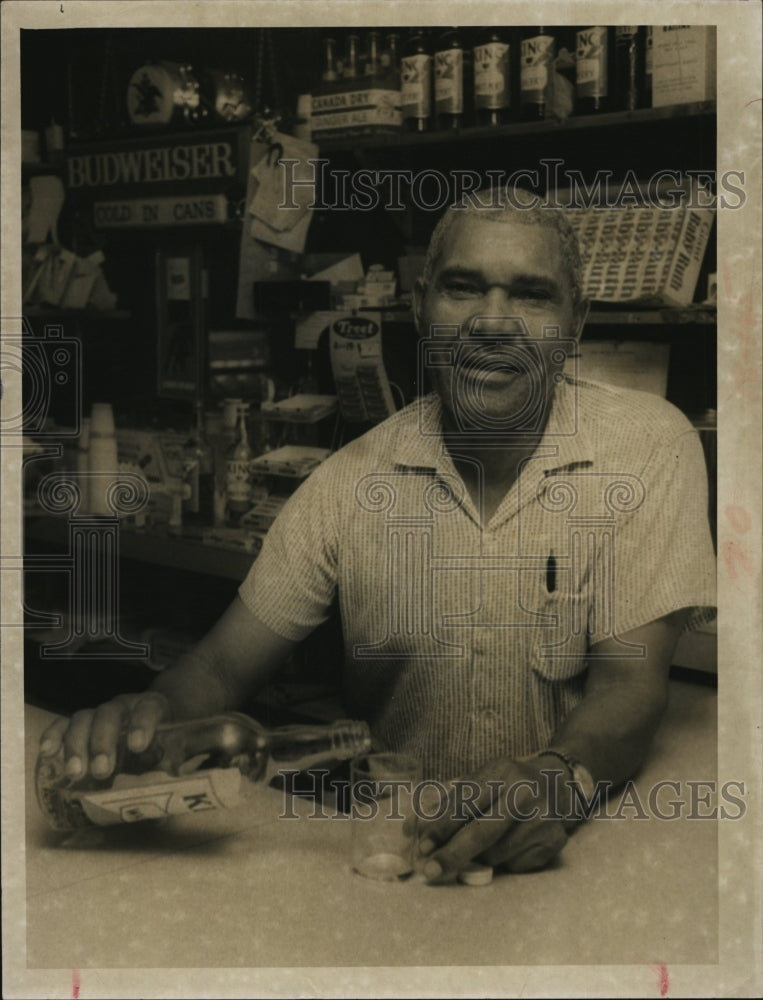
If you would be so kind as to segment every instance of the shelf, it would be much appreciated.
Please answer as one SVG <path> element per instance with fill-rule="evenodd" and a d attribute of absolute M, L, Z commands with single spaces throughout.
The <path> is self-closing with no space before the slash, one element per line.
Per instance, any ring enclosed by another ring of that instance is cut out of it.
<path fill-rule="evenodd" d="M 593 303 L 587 318 L 586 326 L 595 325 L 692 325 L 715 326 L 717 318 L 716 306 L 700 304 L 694 304 L 684 307 L 629 307 L 622 303 L 615 303 L 610 306 L 600 303 Z M 379 307 L 369 310 L 361 309 L 360 312 L 368 311 L 379 312 L 383 321 L 400 323 L 413 322 L 413 311 L 400 308 Z"/>
<path fill-rule="evenodd" d="M 715 307 L 699 305 L 683 307 L 646 308 L 642 309 L 635 308 L 627 309 L 621 303 L 612 309 L 599 305 L 591 308 L 585 325 L 695 325 L 712 326 L 716 324 L 717 315 Z"/>
<path fill-rule="evenodd" d="M 128 310 L 118 309 L 108 310 L 60 308 L 53 306 L 44 307 L 34 306 L 25 306 L 23 311 L 25 315 L 31 318 L 56 319 L 64 319 L 75 318 L 95 321 L 100 320 L 130 320 L 132 313 Z"/>
<path fill-rule="evenodd" d="M 246 575 L 256 555 L 252 553 L 206 545 L 195 539 L 148 531 L 138 531 L 122 527 L 119 534 L 120 559 L 131 559 L 179 570 L 221 577 L 240 582 Z M 24 524 L 25 537 L 37 541 L 66 546 L 68 542 L 68 520 L 64 517 L 39 517 L 27 517 Z"/>
<path fill-rule="evenodd" d="M 631 127 L 678 119 L 713 117 L 717 105 L 711 101 L 667 106 L 663 107 L 611 112 L 594 115 L 572 116 L 562 122 L 551 120 L 536 122 L 519 122 L 496 126 L 478 126 L 449 131 L 435 131 L 422 133 L 404 132 L 351 136 L 321 140 L 314 138 L 321 152 L 352 151 L 363 149 L 424 146 L 456 142 L 487 140 L 496 140 L 506 137 L 527 137 L 574 132 L 585 130 L 623 126 Z"/>

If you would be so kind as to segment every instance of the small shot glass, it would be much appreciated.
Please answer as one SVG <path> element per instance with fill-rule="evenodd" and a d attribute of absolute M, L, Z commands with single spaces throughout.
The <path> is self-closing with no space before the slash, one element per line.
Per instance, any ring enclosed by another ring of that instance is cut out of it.
<path fill-rule="evenodd" d="M 375 880 L 392 881 L 406 878 L 413 872 L 417 856 L 417 823 L 413 804 L 416 799 L 416 789 L 422 778 L 421 762 L 407 755 L 394 753 L 377 753 L 358 758 L 352 762 L 350 774 L 352 833 L 352 868 L 358 875 Z"/>

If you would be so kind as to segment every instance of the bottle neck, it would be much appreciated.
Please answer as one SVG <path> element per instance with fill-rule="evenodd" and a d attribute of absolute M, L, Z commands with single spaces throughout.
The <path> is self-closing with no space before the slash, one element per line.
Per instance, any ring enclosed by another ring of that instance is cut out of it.
<path fill-rule="evenodd" d="M 281 767 L 306 769 L 327 761 L 342 761 L 369 752 L 371 744 L 369 727 L 364 721 L 341 720 L 328 725 L 300 725 L 279 727 L 268 732 L 268 745 L 272 765 L 276 771 Z"/>

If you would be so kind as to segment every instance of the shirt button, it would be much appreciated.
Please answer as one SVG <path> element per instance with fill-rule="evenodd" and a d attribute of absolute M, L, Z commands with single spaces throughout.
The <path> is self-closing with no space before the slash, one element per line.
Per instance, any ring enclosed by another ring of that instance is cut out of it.
<path fill-rule="evenodd" d="M 485 709 L 480 714 L 480 718 L 483 723 L 490 726 L 497 724 L 499 720 L 499 715 L 495 710 L 489 709 Z"/>

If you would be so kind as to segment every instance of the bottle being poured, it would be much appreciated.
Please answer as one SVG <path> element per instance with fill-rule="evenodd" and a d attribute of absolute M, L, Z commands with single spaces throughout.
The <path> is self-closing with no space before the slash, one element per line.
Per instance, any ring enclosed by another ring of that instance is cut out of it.
<path fill-rule="evenodd" d="M 227 713 L 218 716 L 159 726 L 150 747 L 138 754 L 127 749 L 125 733 L 118 746 L 116 766 L 109 778 L 99 779 L 89 775 L 74 780 L 66 774 L 63 750 L 52 756 L 39 755 L 36 770 L 36 790 L 39 807 L 53 828 L 62 832 L 231 807 L 239 804 L 247 784 L 265 785 L 284 767 L 302 770 L 331 762 L 343 761 L 368 752 L 372 743 L 367 723 L 343 719 L 328 725 L 296 725 L 267 729 L 243 713 Z"/>

